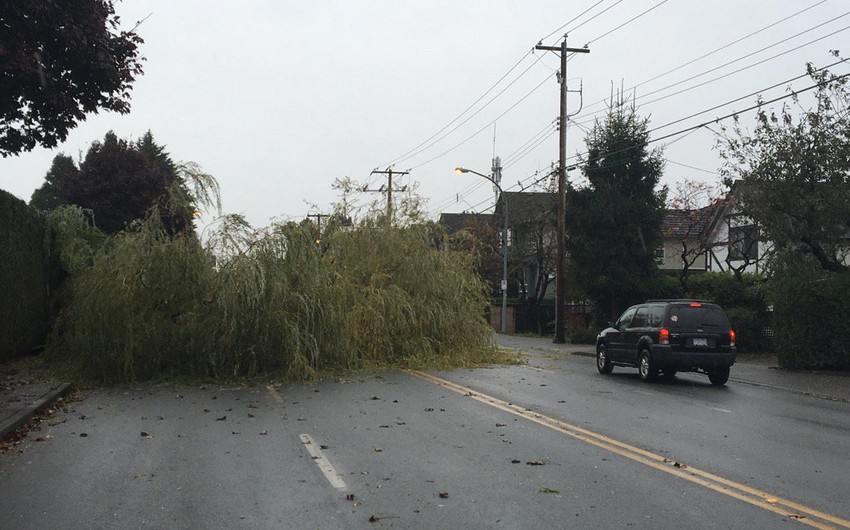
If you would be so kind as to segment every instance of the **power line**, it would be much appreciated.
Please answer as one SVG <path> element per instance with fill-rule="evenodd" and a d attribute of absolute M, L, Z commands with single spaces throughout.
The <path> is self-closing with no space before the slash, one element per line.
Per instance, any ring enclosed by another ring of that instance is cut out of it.
<path fill-rule="evenodd" d="M 620 4 L 624 0 L 618 0 L 617 2 L 600 12 L 595 15 L 589 19 L 572 28 L 566 32 L 568 34 L 573 32 L 579 28 L 597 18 L 611 9 L 615 7 Z"/>
<path fill-rule="evenodd" d="M 566 23 L 559 27 L 555 30 L 543 37 L 539 41 L 541 43 L 553 35 L 559 32 L 564 28 L 571 24 L 580 18 L 585 14 L 597 7 L 597 6 L 601 4 L 606 0 L 599 0 L 599 1 Z M 572 29 L 577 29 L 576 27 Z"/>
<path fill-rule="evenodd" d="M 514 66 L 483 94 L 457 117 L 433 135 L 419 145 L 393 160 L 389 163 L 397 163 L 408 159 L 420 154 L 445 138 L 460 127 L 466 123 L 485 108 L 530 70 L 530 68 L 539 62 L 542 57 L 541 56 L 500 92 L 478 110 L 435 141 L 431 141 L 438 136 L 455 123 L 478 103 L 507 77 L 529 54 L 525 54 Z M 539 41 L 541 42 L 559 31 L 599 5 L 605 1 L 601 0 L 568 22 L 544 37 Z M 424 165 L 452 151 L 481 132 L 479 131 L 474 134 L 442 154 L 418 165 L 411 169 Z M 618 0 L 617 2 L 572 29 L 571 31 L 576 29 L 598 17 L 611 9 L 624 0 Z M 633 20 L 654 9 L 652 8 L 632 19 Z M 666 2 L 669 0 L 664 0 L 655 7 Z M 512 110 L 516 103 L 507 110 Z M 527 97 L 530 93 L 520 100 L 520 102 Z M 499 117 L 503 116 L 508 112 L 502 113 Z M 487 127 L 496 121 L 490 122 Z M 540 87 L 538 85 L 532 92 Z M 532 48 L 530 53 L 534 53 Z M 603 36 L 612 32 L 610 31 Z"/>
<path fill-rule="evenodd" d="M 726 67 L 776 46 L 807 33 L 815 30 L 827 24 L 850 14 L 849 12 L 841 15 L 765 47 L 716 67 L 658 89 L 649 92 L 636 97 L 635 100 L 642 99 L 657 93 L 680 85 Z M 800 49 L 841 32 L 846 31 L 850 27 L 846 27 L 798 46 L 721 76 L 675 93 L 666 95 L 645 104 L 653 103 L 705 85 L 718 80 L 741 72 Z M 603 99 L 588 106 L 588 109 L 607 101 Z M 646 81 L 638 85 L 633 86 L 630 90 L 632 90 L 650 81 Z M 593 120 L 589 118 L 581 123 L 588 123 Z M 666 74 L 662 74 L 652 79 L 656 79 Z M 591 116 L 595 120 L 595 113 Z"/>
<path fill-rule="evenodd" d="M 696 130 L 703 127 L 735 116 L 786 99 L 794 97 L 800 94 L 822 86 L 828 83 L 850 77 L 850 72 L 813 85 L 800 90 L 795 90 L 788 94 L 766 101 L 761 102 L 749 107 L 703 123 L 650 140 L 646 143 L 654 143 L 689 131 Z"/>
<path fill-rule="evenodd" d="M 695 117 L 721 108 L 740 101 L 760 94 L 806 77 L 808 77 L 808 74 L 802 74 L 795 77 L 775 84 L 770 86 L 715 106 L 710 108 L 690 115 L 667 123 L 653 129 L 658 130 L 681 122 Z M 821 68 L 816 69 L 813 71 L 821 71 L 846 62 L 845 60 L 840 60 Z"/>
<path fill-rule="evenodd" d="M 670 122 L 664 124 L 647 131 L 650 133 L 660 130 L 681 122 L 718 109 L 765 92 L 808 76 L 808 74 L 804 74 L 783 81 L 743 96 L 738 97 L 723 103 Z M 717 118 L 714 120 L 706 122 L 694 128 L 683 129 L 671 135 L 682 134 L 686 132 L 689 134 L 694 132 L 701 127 L 706 127 L 717 120 L 724 119 L 736 114 L 746 112 L 758 107 L 758 105 L 729 115 L 724 118 Z M 815 72 L 822 71 L 840 64 L 845 64 L 846 60 L 840 60 L 826 66 L 814 70 Z M 574 161 L 582 155 L 577 153 L 569 158 Z M 579 123 L 571 121 L 571 123 L 586 131 L 586 129 Z M 535 177 L 540 172 L 538 172 L 522 180 L 527 181 Z M 766 104 L 783 99 L 780 98 L 761 104 Z M 812 88 L 797 91 L 798 94 Z M 529 184 L 533 186 L 539 181 Z M 515 159 L 511 164 L 516 163 Z M 695 170 L 700 168 L 691 168 Z M 685 137 L 675 140 L 677 141 Z M 617 154 L 613 152 L 609 154 Z M 504 167 L 508 167 L 507 163 Z M 511 186 L 509 189 L 515 188 Z"/>
<path fill-rule="evenodd" d="M 688 134 L 707 126 L 771 104 L 785 99 L 792 98 L 798 95 L 825 85 L 829 83 L 850 77 L 850 72 L 812 85 L 799 90 L 794 90 L 787 94 L 765 101 L 760 101 L 754 105 L 696 125 L 684 128 L 668 134 L 648 140 L 646 144 L 652 144 L 670 138 L 684 134 Z M 635 149 L 637 147 L 631 146 L 622 149 L 606 153 L 606 155 L 611 155 L 618 154 Z M 658 128 L 646 131 L 650 133 L 658 129 Z M 580 157 L 577 153 L 573 158 Z"/>
<path fill-rule="evenodd" d="M 647 145 L 680 135 L 688 135 L 702 128 L 706 128 L 710 125 L 765 106 L 782 100 L 787 99 L 822 86 L 828 83 L 850 77 L 850 73 L 846 73 L 815 84 L 799 90 L 794 90 L 787 94 L 765 101 L 761 101 L 751 106 L 699 124 L 681 129 L 665 135 L 651 139 L 646 142 Z M 631 146 L 622 149 L 606 153 L 607 156 L 623 153 L 635 149 L 635 146 Z M 571 160 L 575 160 L 586 154 L 586 153 L 578 153 L 570 157 Z M 646 133 L 650 133 L 666 126 L 651 129 Z M 674 141 L 679 141 L 685 137 L 681 137 Z M 615 165 L 611 165 L 606 167 L 615 167 Z"/>
<path fill-rule="evenodd" d="M 586 47 L 595 42 L 601 39 L 618 30 L 648 13 L 659 7 L 667 2 L 669 0 L 663 0 L 650 8 L 635 16 L 623 23 L 602 35 L 586 43 L 585 46 Z"/>
<path fill-rule="evenodd" d="M 551 132 L 554 128 L 557 118 L 555 118 L 544 126 L 544 127 L 533 135 L 530 139 L 525 142 L 519 147 L 509 154 L 504 158 L 504 162 L 507 163 L 516 155 L 524 149 L 530 144 L 538 140 L 540 136 L 548 132 Z"/>
<path fill-rule="evenodd" d="M 427 150 L 449 136 L 460 127 L 464 125 L 481 112 L 514 84 L 541 60 L 539 56 L 534 62 L 485 104 L 465 119 L 456 125 L 450 130 L 435 140 L 432 141 L 420 149 L 408 155 L 397 159 L 397 162 L 405 161 L 418 155 Z"/>
<path fill-rule="evenodd" d="M 528 55 L 528 52 L 518 61 L 495 83 L 459 115 L 436 133 L 412 149 L 392 161 L 394 163 L 407 160 L 424 152 L 443 140 L 482 111 L 527 73 L 532 67 L 540 61 L 540 57 L 514 79 L 503 89 L 474 113 L 446 132 L 451 126 L 455 124 L 490 93 L 519 66 Z M 741 38 L 691 61 L 632 87 L 633 89 L 711 55 L 717 52 L 817 6 L 828 0 L 823 0 L 819 3 L 797 12 Z M 664 4 L 669 0 L 663 0 L 616 27 L 590 41 L 591 43 L 607 36 Z M 573 19 L 545 37 L 541 41 L 556 33 L 602 3 L 601 0 Z M 572 29 L 576 29 L 605 13 L 620 3 L 618 1 Z M 689 78 L 641 96 L 643 98 L 660 91 L 668 89 L 701 76 L 694 76 Z M 450 152 L 466 142 L 470 137 L 442 154 Z M 738 61 L 767 49 L 763 49 L 740 58 L 733 62 Z M 803 32 L 794 36 L 774 44 L 771 47 L 791 39 L 804 33 Z M 703 75 L 727 66 L 732 63 L 727 64 L 699 75 Z M 837 17 L 807 31 L 815 29 L 841 17 Z M 435 159 L 430 159 L 419 166 L 429 163 Z M 601 100 L 590 106 L 594 106 L 606 100 Z M 672 94 L 666 97 L 671 97 L 678 94 Z M 444 155 L 437 155 L 436 159 Z M 658 100 L 652 100 L 651 104 Z M 477 136 L 476 132 L 472 137 Z"/>
<path fill-rule="evenodd" d="M 787 38 L 719 66 L 702 72 L 673 84 L 664 87 L 641 95 L 641 98 L 647 97 L 651 95 L 698 78 L 726 67 L 745 59 L 774 47 L 807 33 L 815 30 L 831 22 L 850 15 L 850 11 L 830 20 Z M 726 75 L 732 75 L 787 54 L 849 29 L 849 26 L 843 28 L 791 49 L 780 53 Z"/>
<path fill-rule="evenodd" d="M 849 26 L 796 47 L 730 72 L 703 82 L 643 103 L 643 105 L 649 105 L 709 84 L 755 67 L 769 61 L 795 51 L 836 34 L 850 29 Z M 783 82 L 768 88 L 760 90 L 752 94 L 737 99 L 739 100 L 754 95 L 773 88 L 784 83 L 799 79 L 807 75 L 802 75 Z M 717 106 L 708 110 L 714 110 L 732 103 L 738 100 L 733 100 Z M 594 115 L 591 119 L 589 118 L 580 123 L 585 124 L 590 123 L 598 118 Z M 634 98 L 637 101 L 649 95 L 648 93 Z M 830 66 L 838 64 L 845 61 L 840 61 Z M 682 118 L 679 122 L 689 118 Z"/>
<path fill-rule="evenodd" d="M 675 165 L 681 166 L 690 169 L 714 175 L 719 175 L 717 172 L 700 168 L 682 163 L 674 161 L 666 157 L 666 161 Z"/>
<path fill-rule="evenodd" d="M 471 104 L 455 118 L 427 139 L 415 147 L 386 164 L 381 165 L 388 165 L 396 163 L 400 161 L 432 140 L 459 120 L 476 105 L 482 100 L 518 67 L 528 56 L 533 54 L 533 47 L 525 54 L 501 77 L 489 88 Z M 520 78 L 526 72 L 522 72 L 511 84 Z M 489 101 L 483 108 L 489 105 Z"/>
<path fill-rule="evenodd" d="M 812 9 L 826 2 L 828 0 L 823 0 L 815 4 L 797 12 L 747 35 L 708 53 L 701 56 L 678 67 L 661 74 L 632 87 L 633 88 L 644 85 L 648 83 L 694 63 L 742 41 L 790 19 L 804 12 Z M 529 149 L 529 145 L 541 140 L 540 134 L 546 134 L 539 132 L 505 159 L 511 163 L 509 164 L 515 164 L 517 161 L 540 144 L 535 145 Z M 675 121 L 676 122 L 671 122 L 655 129 L 655 130 L 670 126 L 675 123 L 678 123 L 685 120 L 710 111 L 730 104 L 737 101 L 744 99 L 749 96 L 744 96 L 742 97 L 712 108 Z M 628 23 L 629 23 L 638 17 L 642 16 L 666 2 L 662 2 L 634 17 L 625 23 L 594 39 L 596 41 L 607 36 L 611 33 L 619 29 Z M 771 47 L 775 46 L 806 33 L 806 31 L 804 31 L 765 48 L 751 54 L 748 54 L 736 60 L 739 61 L 768 49 Z M 429 163 L 434 160 L 461 146 L 473 137 L 478 135 L 481 131 L 479 131 L 459 144 L 440 155 L 429 160 L 419 166 Z M 802 47 L 806 46 L 835 34 L 848 28 L 843 29 L 816 40 L 800 46 L 783 53 L 785 54 L 789 53 Z M 601 1 L 600 1 L 577 17 L 573 19 L 570 23 L 576 20 L 602 3 Z M 846 15 L 842 15 L 808 30 L 811 31 L 840 18 Z M 718 78 L 719 79 L 758 65 L 765 61 L 763 61 L 749 66 L 750 67 L 745 68 Z M 690 80 L 695 79 L 693 77 L 661 89 L 661 91 L 676 85 L 685 83 Z M 568 23 L 557 30 L 544 37 L 544 39 L 549 37 L 568 25 Z M 582 25 L 587 23 L 601 15 L 601 12 L 590 19 L 582 23 Z M 717 79 L 686 89 L 689 90 L 696 88 L 710 82 L 717 80 Z M 620 2 L 617 3 L 605 9 L 603 12 L 607 11 L 619 4 Z M 648 103 L 653 103 L 665 98 L 663 97 L 652 101 Z M 732 63 L 727 63 L 727 64 L 711 71 L 727 66 Z M 516 159 L 510 160 L 512 156 L 516 156 Z M 766 60 L 770 60 L 779 56 L 778 55 Z M 671 97 L 677 94 L 673 94 L 665 97 Z M 577 122 L 572 122 L 579 126 L 581 125 Z M 647 94 L 640 97 L 645 97 L 651 94 Z M 801 77 L 794 78 L 794 80 L 799 79 Z M 678 134 L 683 134 L 680 130 Z M 770 88 L 774 88 L 778 85 L 773 85 L 775 86 Z M 489 123 L 485 128 L 489 127 Z M 507 167 L 507 163 L 504 165 Z"/>
<path fill-rule="evenodd" d="M 524 151 L 508 164 L 503 163 L 503 169 L 510 167 L 533 151 L 552 136 L 558 130 L 547 126 L 543 131 L 547 133 L 531 145 L 527 146 Z M 483 185 L 485 181 L 477 180 L 474 183 L 467 186 L 455 194 L 458 197 L 464 197 L 478 190 Z M 431 208 L 432 213 L 454 202 L 460 202 L 453 198 L 447 198 L 439 201 Z M 533 176 L 541 172 L 537 171 Z M 519 149 L 513 152 L 518 153 Z"/>
<path fill-rule="evenodd" d="M 505 168 L 514 163 L 525 156 L 528 152 L 532 151 L 555 132 L 553 125 L 557 119 L 554 119 L 546 125 L 520 146 L 508 155 L 503 163 Z M 442 199 L 435 204 L 431 209 L 432 212 L 441 209 L 442 205 L 447 205 L 453 202 L 459 202 L 456 198 L 463 197 L 477 190 L 483 185 L 484 181 L 476 179 L 456 193 L 455 197 Z M 513 162 L 507 163 L 508 160 L 516 156 L 516 158 Z"/>
<path fill-rule="evenodd" d="M 554 129 L 549 130 L 547 134 L 538 139 L 535 143 L 526 148 L 522 153 L 518 155 L 512 160 L 508 163 L 504 164 L 504 168 L 506 169 L 514 165 L 527 156 L 535 150 L 547 140 L 553 136 L 558 130 L 553 128 Z"/>
<path fill-rule="evenodd" d="M 462 200 L 467 203 L 468 206 L 474 207 L 466 201 L 465 197 L 479 189 L 487 183 L 487 181 L 482 179 L 476 179 L 472 185 L 464 189 L 467 190 L 456 193 L 453 197 L 448 197 L 439 201 L 433 206 L 431 206 L 429 210 L 432 214 L 443 210 L 452 204 L 460 202 Z"/>
<path fill-rule="evenodd" d="M 507 71 L 503 76 L 469 106 L 454 119 L 430 137 L 415 147 L 384 165 L 394 164 L 403 161 L 419 154 L 436 143 L 437 143 L 450 134 L 459 127 L 468 122 L 471 118 L 482 110 L 512 85 L 528 71 L 530 67 L 525 70 L 504 89 L 474 114 L 435 142 L 431 141 L 449 128 L 468 112 L 507 77 L 512 71 L 516 69 L 529 54 L 534 52 L 534 47 L 528 52 Z M 593 9 L 604 2 L 606 0 L 599 0 L 599 1 L 551 33 L 540 39 L 541 42 L 553 35 L 568 25 L 574 22 Z M 619 0 L 613 5 L 607 8 L 590 19 L 572 29 L 578 28 L 614 7 L 624 0 Z M 534 64 L 540 61 L 540 57 L 533 63 Z M 430 142 L 430 145 L 423 147 Z"/>
<path fill-rule="evenodd" d="M 547 81 L 554 75 L 552 74 L 547 74 L 547 76 L 536 86 L 502 113 L 483 127 L 462 141 L 449 149 L 419 164 L 412 167 L 411 170 L 419 168 L 442 157 L 458 148 L 490 127 L 494 123 L 507 114 L 540 88 Z"/>
<path fill-rule="evenodd" d="M 669 70 L 663 73 L 635 85 L 629 90 L 632 90 L 686 67 L 743 41 L 792 18 L 793 18 L 830 0 L 822 0 L 816 4 L 810 6 L 759 29 L 731 42 L 717 48 L 703 55 Z M 593 104 L 595 105 L 599 103 L 599 102 Z"/>

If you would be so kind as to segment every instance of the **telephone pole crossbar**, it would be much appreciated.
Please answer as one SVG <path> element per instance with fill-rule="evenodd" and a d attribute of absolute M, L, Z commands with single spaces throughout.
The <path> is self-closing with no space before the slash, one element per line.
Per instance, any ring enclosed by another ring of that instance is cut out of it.
<path fill-rule="evenodd" d="M 565 267 L 566 255 L 565 243 L 566 235 L 565 219 L 566 209 L 565 195 L 566 191 L 566 146 L 567 114 L 567 53 L 589 53 L 589 48 L 567 48 L 567 38 L 566 34 L 558 47 L 537 45 L 535 49 L 559 53 L 561 62 L 559 75 L 560 93 L 559 140 L 558 197 L 558 240 L 556 270 L 556 311 L 554 343 L 565 343 L 566 277 Z"/>
<path fill-rule="evenodd" d="M 386 188 L 382 186 L 378 189 L 367 189 L 365 186 L 361 191 L 368 192 L 372 192 L 387 193 L 387 225 L 391 227 L 393 215 L 393 206 L 392 195 L 393 191 L 399 192 L 403 192 L 407 189 L 406 185 L 400 188 L 393 188 L 393 175 L 405 175 L 409 174 L 409 171 L 394 171 L 391 166 L 384 170 L 373 170 L 369 175 L 381 174 L 387 176 L 388 182 Z"/>
<path fill-rule="evenodd" d="M 317 235 L 314 241 L 317 244 L 321 243 L 322 237 L 322 219 L 331 217 L 331 214 L 325 214 L 318 213 L 314 214 L 308 214 L 305 216 L 309 219 L 312 218 L 316 218 L 317 231 Z"/>

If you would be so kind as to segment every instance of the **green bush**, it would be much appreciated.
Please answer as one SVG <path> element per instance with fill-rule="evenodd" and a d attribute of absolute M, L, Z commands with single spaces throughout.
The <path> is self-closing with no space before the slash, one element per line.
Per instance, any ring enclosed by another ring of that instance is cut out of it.
<path fill-rule="evenodd" d="M 751 309 L 755 311 L 762 311 L 766 309 L 765 281 L 761 276 L 748 273 L 743 274 L 740 282 L 731 274 L 723 272 L 707 272 L 702 274 L 694 275 L 689 278 L 689 296 L 696 298 L 709 299 L 716 302 L 725 308 L 742 307 Z"/>
<path fill-rule="evenodd" d="M 0 294 L 0 360 L 32 351 L 43 344 L 50 325 L 49 294 L 56 285 L 56 266 L 51 250 L 52 234 L 44 216 L 39 212 L 7 192 L 0 190 Z"/>
<path fill-rule="evenodd" d="M 810 255 L 805 255 L 789 250 L 778 255 L 773 264 L 773 275 L 769 284 L 770 296 L 774 306 L 776 351 L 780 364 L 784 367 L 795 369 L 829 369 L 850 370 L 850 270 L 839 273 L 824 271 Z"/>
<path fill-rule="evenodd" d="M 752 274 L 744 274 L 739 281 L 731 274 L 720 272 L 709 272 L 693 276 L 689 277 L 690 298 L 713 300 L 724 308 L 736 333 L 737 346 L 740 352 L 769 352 L 773 346 L 764 336 L 763 331 L 768 318 L 766 286 L 764 281 L 760 276 Z"/>
<path fill-rule="evenodd" d="M 736 333 L 736 344 L 739 351 L 744 352 L 757 352 L 762 353 L 770 351 L 772 347 L 770 343 L 764 336 L 765 313 L 746 307 L 733 307 L 726 309 L 726 312 L 730 320 L 732 327 Z"/>
<path fill-rule="evenodd" d="M 599 331 L 596 327 L 590 326 L 591 327 L 576 326 L 574 327 L 570 326 L 567 333 L 571 344 L 596 344 L 596 339 Z"/>

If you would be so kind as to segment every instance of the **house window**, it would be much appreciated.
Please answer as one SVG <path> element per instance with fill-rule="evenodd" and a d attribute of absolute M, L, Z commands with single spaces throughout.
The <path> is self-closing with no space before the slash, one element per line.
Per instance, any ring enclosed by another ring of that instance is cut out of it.
<path fill-rule="evenodd" d="M 758 258 L 758 230 L 756 225 L 744 225 L 729 228 L 729 260 L 739 260 L 756 261 Z"/>

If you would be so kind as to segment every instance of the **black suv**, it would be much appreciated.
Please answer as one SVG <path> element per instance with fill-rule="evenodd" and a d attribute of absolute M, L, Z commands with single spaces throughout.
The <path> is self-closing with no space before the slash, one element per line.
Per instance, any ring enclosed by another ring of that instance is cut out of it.
<path fill-rule="evenodd" d="M 679 371 L 690 371 L 706 373 L 713 385 L 725 385 L 736 357 L 735 334 L 724 311 L 715 303 L 696 300 L 650 300 L 645 303 L 629 307 L 617 320 L 597 336 L 597 368 L 601 374 L 610 374 L 614 366 L 626 366 L 637 367 L 641 379 L 648 382 L 654 380 L 659 370 L 667 377 L 672 377 Z"/>

